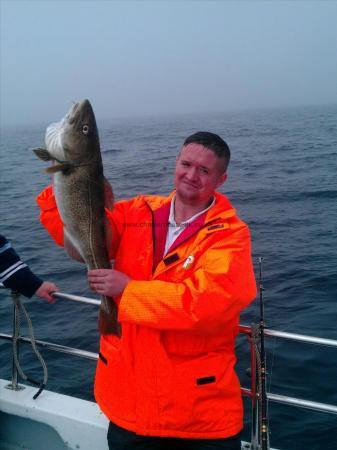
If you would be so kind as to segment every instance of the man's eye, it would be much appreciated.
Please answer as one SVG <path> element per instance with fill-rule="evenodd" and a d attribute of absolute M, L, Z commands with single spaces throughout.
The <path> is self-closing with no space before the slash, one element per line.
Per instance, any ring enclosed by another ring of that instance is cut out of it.
<path fill-rule="evenodd" d="M 203 174 L 208 174 L 208 170 L 204 168 L 200 168 L 200 172 Z"/>

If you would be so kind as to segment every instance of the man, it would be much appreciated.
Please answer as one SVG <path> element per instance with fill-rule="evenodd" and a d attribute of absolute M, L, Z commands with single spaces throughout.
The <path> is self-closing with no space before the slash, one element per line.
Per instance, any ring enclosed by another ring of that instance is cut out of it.
<path fill-rule="evenodd" d="M 95 383 L 95 397 L 102 410 L 110 420 L 108 439 L 110 449 L 240 449 L 240 432 L 242 428 L 242 402 L 239 381 L 234 371 L 235 359 L 234 349 L 240 313 L 256 296 L 256 287 L 250 253 L 250 239 L 248 227 L 239 219 L 226 197 L 215 190 L 225 182 L 230 153 L 227 144 L 216 134 L 205 132 L 199 132 L 186 139 L 176 162 L 175 179 L 175 191 L 168 197 L 140 196 L 128 201 L 117 202 L 113 210 L 105 210 L 112 229 L 113 242 L 109 255 L 115 259 L 114 268 L 88 271 L 88 278 L 91 288 L 99 294 L 113 296 L 119 307 L 118 318 L 122 327 L 122 338 L 113 335 L 101 336 L 99 357 Z M 42 209 L 41 220 L 58 243 L 62 244 L 62 231 L 51 188 L 40 194 L 38 201 Z"/>
<path fill-rule="evenodd" d="M 30 299 L 34 294 L 52 303 L 55 301 L 51 294 L 58 290 L 56 284 L 42 280 L 34 274 L 26 264 L 22 262 L 9 241 L 2 235 L 0 235 L 0 282 L 6 287 L 16 291 Z"/>

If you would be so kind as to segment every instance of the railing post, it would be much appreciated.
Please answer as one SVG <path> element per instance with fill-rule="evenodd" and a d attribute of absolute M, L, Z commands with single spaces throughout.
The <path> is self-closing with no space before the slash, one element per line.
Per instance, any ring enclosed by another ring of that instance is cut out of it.
<path fill-rule="evenodd" d="M 19 353 L 19 339 L 16 339 L 16 343 L 14 344 L 14 339 L 19 337 L 20 330 L 20 326 L 18 310 L 17 305 L 17 300 L 20 294 L 14 291 L 11 291 L 11 295 L 13 302 L 13 326 L 12 343 L 12 347 L 17 344 L 17 356 Z M 12 352 L 12 374 L 11 383 L 6 386 L 9 389 L 17 391 L 25 389 L 24 387 L 18 384 L 18 371 L 15 362 L 14 353 L 14 349 Z"/>
<path fill-rule="evenodd" d="M 251 365 L 251 405 L 252 409 L 251 418 L 251 450 L 259 450 L 259 403 L 257 400 L 257 374 L 256 361 L 255 348 L 252 340 L 252 336 L 250 334 L 248 337 L 250 347 Z"/>

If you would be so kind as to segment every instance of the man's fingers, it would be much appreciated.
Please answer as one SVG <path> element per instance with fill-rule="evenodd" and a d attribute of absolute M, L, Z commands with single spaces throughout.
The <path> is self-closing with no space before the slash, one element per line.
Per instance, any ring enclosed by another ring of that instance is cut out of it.
<path fill-rule="evenodd" d="M 101 295 L 106 293 L 106 287 L 102 284 L 90 284 L 90 286 L 91 290 Z"/>
<path fill-rule="evenodd" d="M 95 283 L 96 283 L 100 284 L 105 282 L 105 277 L 90 277 L 89 280 L 90 282 Z"/>
<path fill-rule="evenodd" d="M 89 282 L 90 286 L 98 286 L 106 284 L 106 281 L 103 279 L 89 279 Z"/>
<path fill-rule="evenodd" d="M 98 277 L 107 275 L 111 269 L 93 269 L 88 271 L 88 276 L 98 276 Z"/>

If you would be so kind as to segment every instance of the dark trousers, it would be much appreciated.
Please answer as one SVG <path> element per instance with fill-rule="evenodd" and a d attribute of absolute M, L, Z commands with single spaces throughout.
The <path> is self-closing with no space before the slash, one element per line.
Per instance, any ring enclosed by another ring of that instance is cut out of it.
<path fill-rule="evenodd" d="M 240 450 L 241 446 L 240 433 L 232 437 L 223 439 L 190 439 L 170 438 L 143 436 L 139 435 L 119 427 L 110 422 L 107 439 L 108 438 L 109 450 L 130 450 L 134 449 L 143 450 L 215 450 L 219 449 L 232 450 Z"/>

